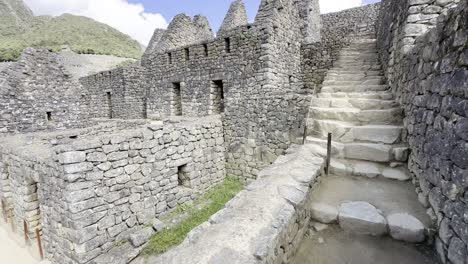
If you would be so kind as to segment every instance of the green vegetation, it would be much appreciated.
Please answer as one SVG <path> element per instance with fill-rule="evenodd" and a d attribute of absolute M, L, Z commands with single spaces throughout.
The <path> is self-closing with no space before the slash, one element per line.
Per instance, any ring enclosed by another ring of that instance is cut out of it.
<path fill-rule="evenodd" d="M 233 198 L 236 194 L 242 190 L 244 186 L 236 178 L 228 177 L 222 184 L 214 188 L 198 199 L 191 206 L 179 206 L 175 211 L 170 214 L 168 218 L 172 219 L 184 213 L 185 213 L 189 216 L 176 226 L 170 229 L 166 229 L 153 236 L 143 251 L 144 255 L 153 255 L 162 254 L 172 247 L 180 244 L 191 230 L 209 219 L 215 213 L 224 208 L 225 204 Z M 199 205 L 205 205 L 200 210 Z"/>
<path fill-rule="evenodd" d="M 113 28 L 102 23 L 97 22 L 90 18 L 65 14 L 58 17 L 42 16 L 34 17 L 30 11 L 17 0 L 14 6 L 12 3 L 4 2 L 9 0 L 0 0 L 0 61 L 12 61 L 17 60 L 24 48 L 28 47 L 39 48 L 45 48 L 54 51 L 59 51 L 65 46 L 67 46 L 77 53 L 86 54 L 100 54 L 139 59 L 143 53 L 140 44 L 126 35 Z"/>

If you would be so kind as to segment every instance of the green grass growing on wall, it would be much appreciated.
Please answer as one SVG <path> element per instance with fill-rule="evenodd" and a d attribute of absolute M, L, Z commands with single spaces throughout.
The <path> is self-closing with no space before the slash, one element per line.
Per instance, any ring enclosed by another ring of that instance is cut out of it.
<path fill-rule="evenodd" d="M 223 183 L 215 187 L 200 198 L 195 201 L 193 205 L 189 206 L 180 206 L 168 216 L 171 218 L 184 213 L 187 213 L 188 217 L 177 225 L 170 229 L 166 229 L 154 235 L 146 246 L 143 251 L 143 255 L 157 255 L 163 253 L 182 242 L 190 231 L 199 225 L 205 222 L 213 215 L 224 208 L 225 204 L 237 195 L 245 186 L 238 180 L 232 177 L 227 177 Z M 196 207 L 198 205 L 204 205 L 201 209 Z"/>

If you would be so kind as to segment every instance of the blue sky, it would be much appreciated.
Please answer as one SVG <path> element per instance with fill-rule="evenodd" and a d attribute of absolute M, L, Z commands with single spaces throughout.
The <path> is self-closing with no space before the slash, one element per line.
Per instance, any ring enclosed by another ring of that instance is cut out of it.
<path fill-rule="evenodd" d="M 76 15 L 89 17 L 98 21 L 109 25 L 130 36 L 141 43 L 147 45 L 153 33 L 156 28 L 166 28 L 174 16 L 180 13 L 185 13 L 192 16 L 199 14 L 207 16 L 214 31 L 218 30 L 230 5 L 233 0 L 24 0 L 36 15 L 47 15 L 58 16 L 65 13 Z M 374 2 L 379 0 L 319 0 L 322 13 L 333 12 Z M 261 0 L 244 0 L 247 9 L 249 20 L 253 22 Z"/>
<path fill-rule="evenodd" d="M 218 30 L 231 3 L 231 0 L 171 0 L 129 0 L 130 3 L 138 3 L 143 4 L 146 12 L 156 12 L 162 14 L 169 22 L 176 14 L 185 13 L 192 16 L 199 14 L 207 16 L 211 25 L 215 31 Z M 247 9 L 249 20 L 253 21 L 257 12 L 261 0 L 244 0 Z M 379 2 L 381 0 L 363 0 L 363 4 Z M 346 0 L 342 1 L 346 3 Z"/>

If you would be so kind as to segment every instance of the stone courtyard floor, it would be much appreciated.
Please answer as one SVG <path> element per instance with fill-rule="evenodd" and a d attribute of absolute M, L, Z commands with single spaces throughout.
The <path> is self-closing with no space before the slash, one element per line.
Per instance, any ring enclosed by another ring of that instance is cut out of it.
<path fill-rule="evenodd" d="M 320 232 L 309 235 L 305 237 L 296 255 L 290 264 L 374 264 L 437 264 L 439 263 L 429 247 L 412 244 L 394 240 L 389 237 L 376 237 L 364 235 L 359 235 L 346 232 L 336 225 L 332 225 Z"/>

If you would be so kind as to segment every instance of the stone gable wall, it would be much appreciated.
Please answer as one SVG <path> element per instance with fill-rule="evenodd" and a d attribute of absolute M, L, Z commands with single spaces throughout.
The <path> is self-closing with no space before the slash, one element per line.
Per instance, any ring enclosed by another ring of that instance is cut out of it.
<path fill-rule="evenodd" d="M 468 254 L 468 183 L 468 70 L 468 6 L 466 1 L 461 1 L 458 7 L 453 8 L 457 1 L 390 1 L 384 0 L 382 6 L 378 38 L 382 61 L 389 84 L 402 105 L 405 113 L 404 124 L 408 131 L 407 140 L 411 149 L 409 168 L 413 175 L 420 201 L 426 206 L 437 227 L 435 246 L 443 263 L 465 264 Z"/>
<path fill-rule="evenodd" d="M 78 82 L 73 81 L 70 75 L 59 61 L 58 55 L 43 49 L 36 50 L 29 48 L 25 50 L 19 61 L 8 66 L 0 72 L 0 133 L 15 132 L 26 132 L 55 129 L 64 129 L 69 128 L 82 127 L 86 125 L 87 116 L 85 106 L 81 100 L 81 87 Z M 49 111 L 50 117 L 46 116 Z"/>

